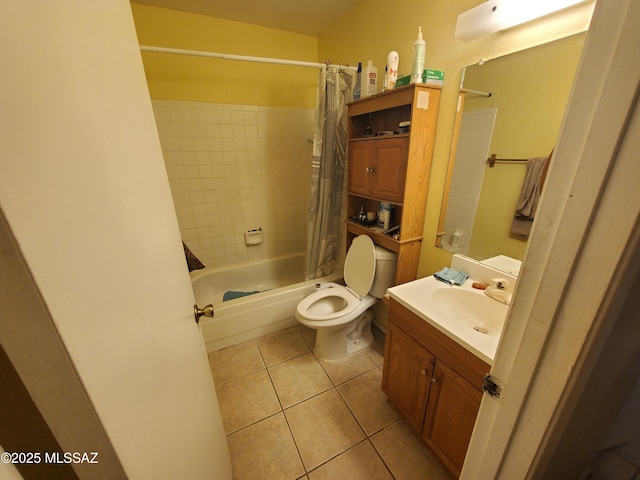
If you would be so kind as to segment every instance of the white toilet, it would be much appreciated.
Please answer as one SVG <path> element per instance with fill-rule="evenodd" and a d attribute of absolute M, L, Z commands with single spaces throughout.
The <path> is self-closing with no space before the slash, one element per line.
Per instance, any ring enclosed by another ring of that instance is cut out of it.
<path fill-rule="evenodd" d="M 394 285 L 397 263 L 397 254 L 375 245 L 369 236 L 361 235 L 354 239 L 345 259 L 344 272 L 345 286 L 330 282 L 319 284 L 316 291 L 302 300 L 296 307 L 296 317 L 299 322 L 308 327 L 317 330 L 315 349 L 316 355 L 327 360 L 336 360 L 344 358 L 368 347 L 373 341 L 370 324 L 372 319 L 372 313 L 368 310 L 386 293 L 386 289 Z"/>

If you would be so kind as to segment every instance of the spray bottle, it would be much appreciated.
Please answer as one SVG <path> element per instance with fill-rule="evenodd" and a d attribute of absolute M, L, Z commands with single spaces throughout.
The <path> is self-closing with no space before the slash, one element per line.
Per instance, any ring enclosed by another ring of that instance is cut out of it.
<path fill-rule="evenodd" d="M 353 96 L 354 100 L 357 100 L 361 98 L 361 84 L 362 68 L 362 64 L 363 63 L 359 62 L 357 71 L 356 84 L 355 84 Z"/>

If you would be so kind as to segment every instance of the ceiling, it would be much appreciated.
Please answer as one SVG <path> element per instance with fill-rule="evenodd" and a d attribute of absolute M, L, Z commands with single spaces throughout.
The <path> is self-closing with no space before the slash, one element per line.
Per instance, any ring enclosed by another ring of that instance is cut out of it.
<path fill-rule="evenodd" d="M 192 13 L 205 15 L 304 34 L 318 36 L 324 32 L 334 21 L 348 11 L 359 0 L 230 0 L 134 0 L 138 3 L 176 10 Z"/>

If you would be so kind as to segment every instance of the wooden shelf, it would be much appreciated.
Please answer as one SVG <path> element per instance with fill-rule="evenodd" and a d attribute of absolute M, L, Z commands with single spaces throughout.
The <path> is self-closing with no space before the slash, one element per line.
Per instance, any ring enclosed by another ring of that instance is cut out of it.
<path fill-rule="evenodd" d="M 399 240 L 352 221 L 347 221 L 348 247 L 355 236 L 365 234 L 371 237 L 375 243 L 398 254 L 396 285 L 416 278 L 422 238 L 427 194 L 441 86 L 415 84 L 397 88 L 388 92 L 358 100 L 348 104 L 349 131 L 348 150 L 349 165 L 347 203 L 347 218 L 355 218 L 361 210 L 378 213 L 379 202 L 388 202 L 394 206 L 390 226 L 400 226 Z M 411 121 L 410 132 L 376 136 L 377 131 L 397 131 L 400 122 Z"/>
<path fill-rule="evenodd" d="M 437 90 L 441 90 L 443 86 L 420 84 L 411 84 L 405 86 L 396 88 L 374 96 L 361 99 L 348 103 L 349 110 L 347 116 L 351 117 L 393 108 L 403 105 L 411 105 L 414 100 L 414 92 L 417 86 Z"/>
<path fill-rule="evenodd" d="M 409 133 L 399 133 L 392 135 L 377 135 L 365 136 L 349 139 L 349 142 L 370 141 L 373 140 L 382 140 L 394 138 L 398 138 L 409 137 Z"/>

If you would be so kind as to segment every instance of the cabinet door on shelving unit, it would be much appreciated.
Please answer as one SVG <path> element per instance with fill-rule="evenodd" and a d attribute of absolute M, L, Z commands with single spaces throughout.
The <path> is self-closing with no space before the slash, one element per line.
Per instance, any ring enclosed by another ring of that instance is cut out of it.
<path fill-rule="evenodd" d="M 422 436 L 429 446 L 440 458 L 451 473 L 459 476 L 466 453 L 481 401 L 482 393 L 441 361 L 437 360 L 434 368 L 432 384 L 422 432 Z"/>
<path fill-rule="evenodd" d="M 364 195 L 369 195 L 370 183 L 372 175 L 373 161 L 373 154 L 372 141 L 362 141 L 358 142 L 350 142 L 348 154 L 348 189 L 350 192 Z"/>
<path fill-rule="evenodd" d="M 402 202 L 404 193 L 405 179 L 407 167 L 407 153 L 408 137 L 379 140 L 375 145 L 375 157 L 373 177 L 373 182 L 371 186 L 371 196 L 395 202 Z"/>
<path fill-rule="evenodd" d="M 425 408 L 429 392 L 430 379 L 432 375 L 435 358 L 427 351 L 391 322 L 387 322 L 382 389 L 387 395 L 391 404 L 395 407 L 416 431 L 420 432 L 425 412 Z"/>

